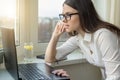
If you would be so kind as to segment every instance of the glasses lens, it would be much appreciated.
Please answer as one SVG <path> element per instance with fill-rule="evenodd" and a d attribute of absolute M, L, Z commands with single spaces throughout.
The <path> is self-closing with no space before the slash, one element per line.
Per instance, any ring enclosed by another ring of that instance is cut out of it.
<path fill-rule="evenodd" d="M 66 14 L 65 16 L 67 21 L 69 21 L 71 19 L 71 15 L 70 14 Z"/>
<path fill-rule="evenodd" d="M 59 16 L 60 20 L 64 19 L 64 15 L 63 14 L 59 14 Z"/>

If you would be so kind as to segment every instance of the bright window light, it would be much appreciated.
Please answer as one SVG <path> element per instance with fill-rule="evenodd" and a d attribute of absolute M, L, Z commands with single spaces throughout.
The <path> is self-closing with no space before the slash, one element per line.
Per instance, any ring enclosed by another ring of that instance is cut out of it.
<path fill-rule="evenodd" d="M 16 10 L 16 0 L 0 0 L 0 17 L 4 17 L 15 18 Z"/>

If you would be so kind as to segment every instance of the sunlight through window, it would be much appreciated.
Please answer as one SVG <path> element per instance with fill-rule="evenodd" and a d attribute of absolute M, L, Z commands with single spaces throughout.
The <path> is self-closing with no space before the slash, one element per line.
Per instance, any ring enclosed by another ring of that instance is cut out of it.
<path fill-rule="evenodd" d="M 0 26 L 5 27 L 3 26 L 7 27 L 11 27 L 15 26 L 15 22 L 16 12 L 16 0 L 0 0 Z"/>
<path fill-rule="evenodd" d="M 0 17 L 5 17 L 14 18 L 15 16 L 16 9 L 16 5 L 14 4 L 16 4 L 16 0 L 0 0 Z"/>

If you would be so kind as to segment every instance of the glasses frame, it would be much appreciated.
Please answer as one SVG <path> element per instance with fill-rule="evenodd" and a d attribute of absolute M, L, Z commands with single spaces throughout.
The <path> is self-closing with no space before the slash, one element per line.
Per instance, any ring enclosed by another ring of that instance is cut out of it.
<path fill-rule="evenodd" d="M 59 18 L 60 20 L 64 20 L 65 19 L 67 21 L 71 20 L 71 16 L 74 15 L 80 14 L 78 13 L 68 13 L 66 14 L 59 14 Z"/>

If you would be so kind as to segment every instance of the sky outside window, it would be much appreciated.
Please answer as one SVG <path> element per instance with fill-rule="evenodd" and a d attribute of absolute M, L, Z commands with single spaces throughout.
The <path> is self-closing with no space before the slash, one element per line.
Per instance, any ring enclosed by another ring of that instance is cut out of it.
<path fill-rule="evenodd" d="M 40 16 L 45 17 L 57 17 L 60 15 L 58 14 L 62 12 L 62 5 L 64 1 L 65 0 L 39 0 L 39 6 L 40 4 L 39 9 L 39 17 L 42 17 Z"/>

